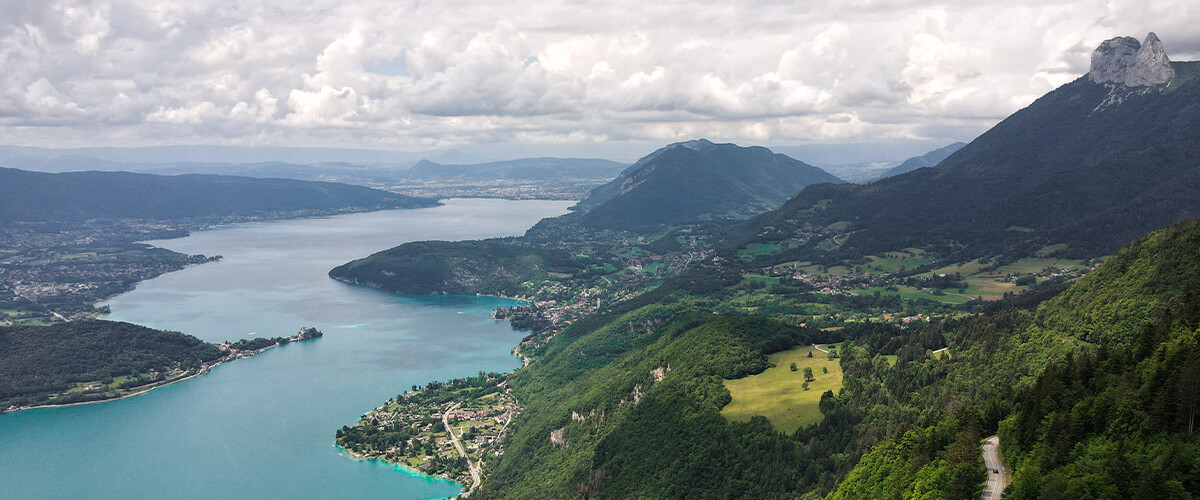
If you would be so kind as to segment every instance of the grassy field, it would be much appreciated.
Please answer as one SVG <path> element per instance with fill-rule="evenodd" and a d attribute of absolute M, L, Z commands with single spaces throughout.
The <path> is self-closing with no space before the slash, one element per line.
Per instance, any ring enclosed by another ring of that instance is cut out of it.
<path fill-rule="evenodd" d="M 968 287 L 968 294 L 959 294 L 953 290 L 945 293 L 945 295 L 934 295 L 930 289 L 920 290 L 907 285 L 898 285 L 896 291 L 888 290 L 883 287 L 870 287 L 863 289 L 853 289 L 848 292 L 854 295 L 865 296 L 870 296 L 877 292 L 884 296 L 894 295 L 906 299 L 922 299 L 951 304 L 960 304 L 968 302 L 974 297 Z"/>
<path fill-rule="evenodd" d="M 779 431 L 791 433 L 803 426 L 818 423 L 823 417 L 818 408 L 821 395 L 827 390 L 838 391 L 842 385 L 842 373 L 837 360 L 829 360 L 826 354 L 816 350 L 810 345 L 772 354 L 768 358 L 774 366 L 759 374 L 735 380 L 729 380 L 724 382 L 732 397 L 732 402 L 723 409 L 722 413 L 728 420 L 745 421 L 756 415 L 766 416 Z M 807 391 L 802 388 L 805 367 L 812 368 L 815 379 Z M 797 371 L 791 371 L 789 365 L 794 362 L 797 366 Z M 813 357 L 807 357 L 811 351 Z"/>
<path fill-rule="evenodd" d="M 913 248 L 909 248 L 902 251 L 898 251 L 888 252 L 882 255 L 877 255 L 867 256 L 872 261 L 864 266 L 866 269 L 891 273 L 898 271 L 901 267 L 908 268 L 913 268 L 934 263 L 935 259 L 927 255 L 924 250 Z"/>
<path fill-rule="evenodd" d="M 1010 275 L 1031 274 L 1040 273 L 1046 268 L 1073 270 L 1087 270 L 1088 266 L 1084 262 L 1077 260 L 1054 258 L 1032 257 L 1018 260 L 992 271 L 983 271 L 990 262 L 984 259 L 946 266 L 923 274 L 925 276 L 960 273 L 969 286 L 963 294 L 970 297 L 981 297 L 985 300 L 998 300 L 1006 293 L 1019 293 L 1027 290 L 1028 286 L 1016 286 Z M 1040 250 L 1039 254 L 1052 253 L 1061 249 L 1064 245 L 1051 245 Z"/>
<path fill-rule="evenodd" d="M 997 272 L 1004 273 L 1035 273 L 1040 272 L 1045 268 L 1050 267 L 1064 269 L 1086 269 L 1087 267 L 1082 261 L 1070 259 L 1050 258 L 1025 258 L 999 268 Z"/>

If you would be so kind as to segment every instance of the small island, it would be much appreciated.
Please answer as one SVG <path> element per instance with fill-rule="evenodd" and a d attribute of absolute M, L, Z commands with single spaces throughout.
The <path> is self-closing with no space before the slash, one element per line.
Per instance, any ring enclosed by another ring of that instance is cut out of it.
<path fill-rule="evenodd" d="M 291 337 L 264 337 L 252 339 L 244 339 L 234 342 L 228 342 L 216 345 L 222 350 L 238 357 L 244 357 L 260 353 L 266 349 L 293 342 L 309 340 L 321 337 L 323 333 L 312 327 L 305 327 L 300 330 L 298 334 Z"/>
<path fill-rule="evenodd" d="M 255 355 L 279 345 L 321 337 L 323 333 L 312 327 L 302 328 L 297 335 L 289 337 L 261 338 L 213 344 L 182 333 L 158 330 L 127 323 L 98 320 L 84 320 L 40 326 L 0 327 L 0 414 L 38 407 L 86 404 L 130 397 L 205 373 L 221 363 Z"/>

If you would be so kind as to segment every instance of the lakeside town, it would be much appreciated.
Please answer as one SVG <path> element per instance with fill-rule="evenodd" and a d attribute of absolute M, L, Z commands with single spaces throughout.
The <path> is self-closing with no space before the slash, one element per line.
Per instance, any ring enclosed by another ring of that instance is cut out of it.
<path fill-rule="evenodd" d="M 373 458 L 401 464 L 423 473 L 455 481 L 471 490 L 481 482 L 484 468 L 489 460 L 504 454 L 501 442 L 513 421 L 523 409 L 506 385 L 504 374 L 482 374 L 475 377 L 433 383 L 398 396 L 366 414 L 353 426 L 345 426 L 336 433 L 336 443 L 356 458 Z"/>

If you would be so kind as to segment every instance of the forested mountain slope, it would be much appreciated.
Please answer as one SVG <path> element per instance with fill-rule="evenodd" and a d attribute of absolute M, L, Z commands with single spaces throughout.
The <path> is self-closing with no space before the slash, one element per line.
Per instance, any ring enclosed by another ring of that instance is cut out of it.
<path fill-rule="evenodd" d="M 1006 119 L 934 168 L 922 169 L 864 185 L 815 185 L 806 189 L 778 210 L 765 215 L 736 234 L 745 242 L 786 240 L 835 223 L 847 224 L 845 243 L 832 253 L 805 247 L 797 251 L 807 258 L 841 258 L 909 247 L 935 246 L 970 257 L 1001 254 L 1027 255 L 1047 245 L 1065 243 L 1067 256 L 1095 256 L 1113 252 L 1125 242 L 1178 220 L 1200 214 L 1200 63 L 1171 63 L 1176 75 L 1170 82 L 1140 88 L 1096 82 L 1087 76 L 1056 89 Z"/>
<path fill-rule="evenodd" d="M 879 498 L 921 498 L 932 489 L 945 498 L 962 498 L 942 488 L 956 474 L 975 474 L 976 482 L 964 482 L 960 494 L 982 478 L 980 463 L 965 450 L 977 450 L 978 437 L 999 431 L 1003 453 L 1016 475 L 1004 498 L 1191 498 L 1200 493 L 1200 434 L 1195 433 L 1195 416 L 1200 407 L 1200 299 L 1195 294 L 1200 271 L 1193 263 L 1200 252 L 1200 220 L 1179 223 L 1131 243 L 1105 264 L 1032 313 L 1000 312 L 970 321 L 950 336 L 956 358 L 970 356 L 972 361 L 951 371 L 940 385 L 951 390 L 957 410 L 933 414 L 923 426 L 898 434 L 866 455 L 830 498 L 859 498 L 865 492 L 875 492 Z"/>
<path fill-rule="evenodd" d="M 760 213 L 777 207 L 806 186 L 819 183 L 844 183 L 840 179 L 818 168 L 761 147 L 742 147 L 732 144 L 717 144 L 702 139 L 669 145 L 641 159 L 608 184 L 599 187 L 576 206 L 582 213 L 564 216 L 589 227 L 608 228 L 632 228 L 684 222 L 703 217 L 714 218 Z"/>

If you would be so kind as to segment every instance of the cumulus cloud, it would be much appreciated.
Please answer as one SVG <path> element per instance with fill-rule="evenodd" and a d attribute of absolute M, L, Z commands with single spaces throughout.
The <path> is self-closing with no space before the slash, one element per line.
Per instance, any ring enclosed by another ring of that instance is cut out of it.
<path fill-rule="evenodd" d="M 147 0 L 0 1 L 0 129 L 11 142 L 37 145 L 208 143 L 414 148 L 483 143 L 530 142 L 666 141 L 701 136 L 724 140 L 773 144 L 908 139 L 966 140 L 1048 91 L 1086 73 L 1090 50 L 1105 38 L 1156 31 L 1175 60 L 1200 58 L 1197 5 L 1187 0 L 1146 3 L 1134 0 L 821 2 L 651 2 L 620 0 L 570 3 L 535 0 L 513 2 L 267 1 L 200 0 L 178 4 Z"/>

